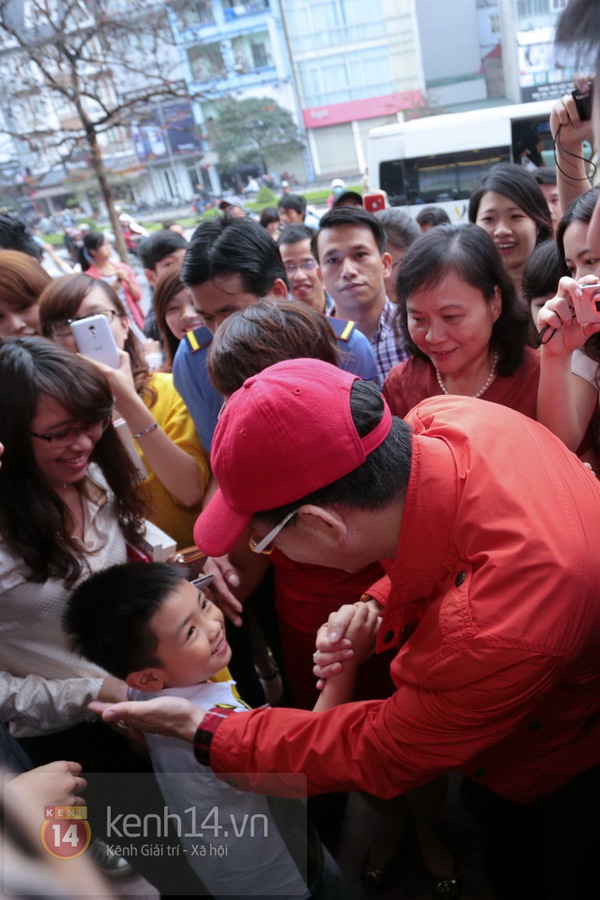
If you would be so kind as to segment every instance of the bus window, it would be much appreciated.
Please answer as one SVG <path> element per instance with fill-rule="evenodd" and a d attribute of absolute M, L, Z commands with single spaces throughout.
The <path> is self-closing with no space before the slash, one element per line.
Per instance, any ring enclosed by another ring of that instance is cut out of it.
<path fill-rule="evenodd" d="M 408 204 L 435 203 L 446 200 L 467 199 L 491 166 L 510 159 L 510 150 L 507 146 L 465 152 L 382 162 L 380 166 L 380 181 L 382 189 L 386 190 L 391 206 Z"/>
<path fill-rule="evenodd" d="M 553 149 L 553 142 L 548 118 L 531 117 L 513 121 L 511 125 L 512 133 L 512 160 L 516 163 L 522 163 L 528 161 L 538 167 L 544 166 L 544 152 Z"/>
<path fill-rule="evenodd" d="M 380 189 L 386 191 L 391 206 L 397 206 L 407 204 L 404 185 L 403 161 L 398 159 L 382 162 L 379 168 L 379 179 Z"/>

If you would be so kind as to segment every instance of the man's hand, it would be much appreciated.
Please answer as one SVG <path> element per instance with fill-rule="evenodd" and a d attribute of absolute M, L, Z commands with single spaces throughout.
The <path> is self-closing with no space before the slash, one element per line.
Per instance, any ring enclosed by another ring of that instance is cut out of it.
<path fill-rule="evenodd" d="M 89 705 L 90 710 L 100 715 L 105 722 L 123 724 L 130 726 L 143 732 L 156 733 L 180 739 L 192 743 L 196 732 L 204 717 L 205 711 L 187 700 L 176 697 L 162 697 L 145 701 L 131 701 L 114 704 L 92 701 Z"/>

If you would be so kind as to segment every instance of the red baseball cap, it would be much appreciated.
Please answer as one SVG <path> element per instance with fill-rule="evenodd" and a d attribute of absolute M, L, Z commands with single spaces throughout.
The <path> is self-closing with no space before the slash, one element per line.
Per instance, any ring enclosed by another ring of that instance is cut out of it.
<path fill-rule="evenodd" d="M 294 359 L 278 363 L 249 378 L 228 400 L 215 431 L 211 453 L 211 464 L 219 489 L 199 517 L 194 528 L 194 540 L 202 551 L 211 556 L 219 556 L 228 552 L 242 536 L 255 513 L 291 503 L 339 479 L 364 463 L 367 456 L 385 440 L 391 428 L 392 416 L 386 402 L 381 420 L 369 434 L 362 438 L 358 434 L 351 415 L 350 392 L 358 376 L 321 361 L 313 359 Z"/>

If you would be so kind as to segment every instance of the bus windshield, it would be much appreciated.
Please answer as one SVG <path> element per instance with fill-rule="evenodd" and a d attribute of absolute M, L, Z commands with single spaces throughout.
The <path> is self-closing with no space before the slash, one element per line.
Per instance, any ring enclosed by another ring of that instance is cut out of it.
<path fill-rule="evenodd" d="M 470 151 L 467 156 L 464 152 L 382 162 L 380 168 L 380 187 L 387 192 L 391 206 L 467 199 L 491 166 L 496 163 L 510 160 L 510 147 L 497 147 Z"/>

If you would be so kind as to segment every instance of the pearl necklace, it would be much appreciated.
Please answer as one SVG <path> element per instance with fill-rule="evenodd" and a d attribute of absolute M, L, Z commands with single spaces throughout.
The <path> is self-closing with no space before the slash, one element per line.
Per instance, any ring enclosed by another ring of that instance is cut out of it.
<path fill-rule="evenodd" d="M 498 361 L 498 353 L 494 351 L 491 370 L 485 383 L 480 390 L 471 396 L 474 398 L 479 398 L 484 394 L 494 381 L 496 376 L 496 369 Z M 435 371 L 438 384 L 443 394 L 448 394 L 450 393 L 443 382 L 439 371 L 436 367 Z"/>

